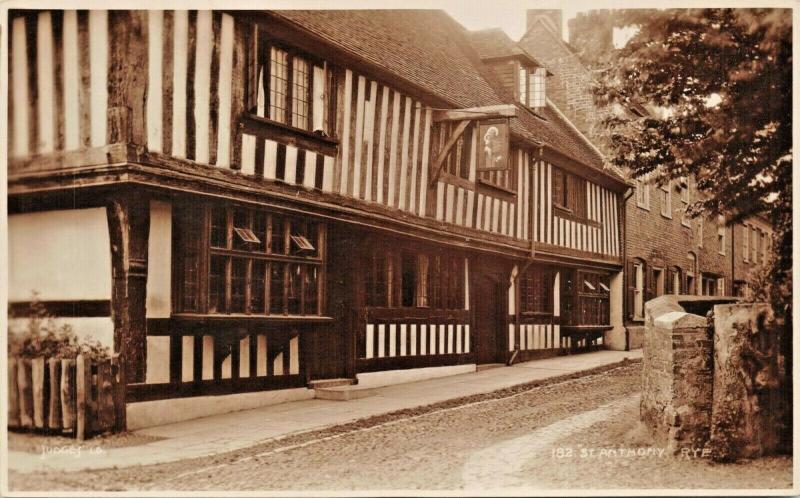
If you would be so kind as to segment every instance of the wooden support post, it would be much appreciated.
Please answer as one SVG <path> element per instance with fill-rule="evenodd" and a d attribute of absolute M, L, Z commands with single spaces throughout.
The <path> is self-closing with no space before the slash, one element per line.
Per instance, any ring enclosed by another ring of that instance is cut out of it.
<path fill-rule="evenodd" d="M 107 359 L 97 362 L 97 410 L 93 418 L 94 433 L 99 433 L 112 430 L 115 424 L 115 410 L 112 381 L 112 372 L 110 360 Z"/>
<path fill-rule="evenodd" d="M 76 390 L 77 420 L 76 437 L 80 440 L 85 440 L 89 434 L 91 429 L 91 409 L 92 405 L 91 396 L 91 386 L 92 380 L 91 367 L 92 361 L 81 353 L 76 360 Z"/>
<path fill-rule="evenodd" d="M 17 360 L 18 372 L 17 376 L 18 384 L 18 391 L 20 407 L 20 425 L 25 428 L 29 428 L 33 427 L 33 395 L 31 381 L 31 365 L 30 360 L 24 359 Z"/>
<path fill-rule="evenodd" d="M 453 147 L 464 132 L 471 122 L 468 118 L 459 122 L 451 137 L 448 140 L 433 162 L 431 168 L 432 172 L 430 176 L 430 187 L 436 185 L 446 158 Z"/>
<path fill-rule="evenodd" d="M 107 210 L 110 237 L 113 285 L 112 290 L 112 317 L 114 324 L 114 351 L 120 353 L 124 361 L 126 376 L 131 382 L 144 382 L 146 362 L 146 320 L 145 309 L 147 274 L 149 220 L 149 201 L 134 193 L 125 193 L 110 201 Z"/>
<path fill-rule="evenodd" d="M 61 431 L 62 426 L 61 393 L 60 387 L 61 381 L 61 360 L 51 358 L 48 361 L 49 383 L 48 424 L 48 429 Z"/>
<path fill-rule="evenodd" d="M 113 380 L 114 381 L 113 388 L 114 408 L 115 412 L 114 417 L 114 432 L 123 432 L 126 428 L 126 381 L 124 364 L 118 354 L 114 354 L 111 361 Z"/>
<path fill-rule="evenodd" d="M 76 361 L 68 359 L 61 359 L 61 380 L 60 384 L 61 396 L 62 427 L 64 431 L 70 432 L 74 434 L 76 430 L 76 384 L 75 380 L 76 376 Z"/>
<path fill-rule="evenodd" d="M 8 358 L 8 388 L 9 394 L 8 417 L 8 427 L 19 427 L 20 423 L 20 408 L 18 384 L 18 361 L 14 358 Z"/>
<path fill-rule="evenodd" d="M 49 386 L 46 377 L 46 365 L 44 357 L 39 357 L 31 360 L 31 375 L 33 395 L 33 402 L 34 426 L 39 429 L 45 428 L 48 420 L 47 413 L 48 404 L 47 403 L 47 390 Z"/>

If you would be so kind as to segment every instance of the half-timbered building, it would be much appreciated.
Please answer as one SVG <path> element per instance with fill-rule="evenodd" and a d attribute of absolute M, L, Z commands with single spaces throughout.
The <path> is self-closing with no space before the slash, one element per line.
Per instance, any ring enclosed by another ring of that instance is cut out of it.
<path fill-rule="evenodd" d="M 164 399 L 303 388 L 320 379 L 348 379 L 369 385 L 431 367 L 449 372 L 474 370 L 477 364 L 503 363 L 601 345 L 605 335 L 622 333 L 622 195 L 629 185 L 603 167 L 601 156 L 545 95 L 547 70 L 521 49 L 487 51 L 490 44 L 438 11 L 11 11 L 9 22 L 9 142 L 10 308 L 23 308 L 34 291 L 49 310 L 82 334 L 93 334 L 122 354 L 127 372 L 129 402 L 153 410 Z M 495 155 L 495 140 L 508 150 Z"/>

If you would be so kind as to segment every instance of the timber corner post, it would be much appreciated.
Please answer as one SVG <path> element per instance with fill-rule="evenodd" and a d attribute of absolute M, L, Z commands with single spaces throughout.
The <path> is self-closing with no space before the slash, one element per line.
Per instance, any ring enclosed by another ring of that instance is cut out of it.
<path fill-rule="evenodd" d="M 107 204 L 107 213 L 111 254 L 112 278 L 111 313 L 114 326 L 114 351 L 119 354 L 121 367 L 124 372 L 123 376 L 127 382 L 139 383 L 145 381 L 146 351 L 146 298 L 149 227 L 150 223 L 149 202 L 147 198 L 127 191 L 120 196 L 110 199 Z"/>

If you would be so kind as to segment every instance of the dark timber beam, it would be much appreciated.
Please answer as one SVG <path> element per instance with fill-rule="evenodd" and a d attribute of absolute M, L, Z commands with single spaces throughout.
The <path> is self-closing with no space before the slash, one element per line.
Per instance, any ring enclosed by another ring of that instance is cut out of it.
<path fill-rule="evenodd" d="M 439 177 L 445 160 L 452 148 L 471 122 L 468 118 L 464 120 L 460 121 L 449 140 L 446 143 L 432 164 L 432 172 L 429 185 L 433 187 L 436 183 Z"/>
<path fill-rule="evenodd" d="M 433 122 L 450 121 L 458 121 L 468 119 L 487 119 L 509 117 L 517 117 L 517 109 L 515 105 L 498 105 L 468 108 L 447 110 L 443 110 L 433 111 Z"/>
<path fill-rule="evenodd" d="M 107 204 L 107 214 L 111 251 L 112 277 L 111 315 L 114 325 L 114 350 L 120 354 L 129 383 L 145 382 L 146 350 L 146 312 L 145 308 L 148 258 L 149 216 L 149 201 L 142 196 L 127 192 L 119 196 L 111 198 Z"/>

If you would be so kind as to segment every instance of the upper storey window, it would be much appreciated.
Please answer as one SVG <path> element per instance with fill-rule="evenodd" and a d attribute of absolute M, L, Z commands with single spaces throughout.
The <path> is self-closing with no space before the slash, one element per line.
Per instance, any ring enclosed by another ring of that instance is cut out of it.
<path fill-rule="evenodd" d="M 256 35 L 256 66 L 252 76 L 249 108 L 251 113 L 281 124 L 318 135 L 331 137 L 335 134 L 332 128 L 334 110 L 335 80 L 332 70 L 327 62 L 265 37 L 260 30 Z"/>
<path fill-rule="evenodd" d="M 531 108 L 538 108 L 546 106 L 546 96 L 545 92 L 546 80 L 546 69 L 541 67 L 533 69 L 526 66 L 520 65 L 518 71 L 518 94 L 519 102 Z"/>
<path fill-rule="evenodd" d="M 580 218 L 586 218 L 587 214 L 586 195 L 586 183 L 585 179 L 563 171 L 557 168 L 553 168 L 552 185 L 552 191 L 553 203 L 556 208 L 567 211 Z"/>

